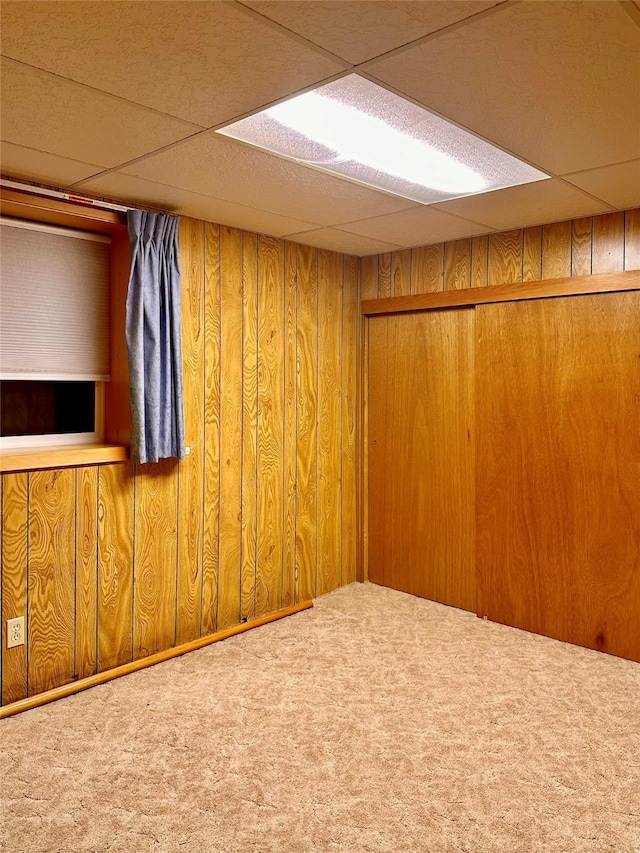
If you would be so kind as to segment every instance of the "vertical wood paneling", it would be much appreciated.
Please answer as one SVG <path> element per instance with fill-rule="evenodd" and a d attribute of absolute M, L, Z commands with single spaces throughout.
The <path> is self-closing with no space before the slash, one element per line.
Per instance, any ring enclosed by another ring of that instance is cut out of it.
<path fill-rule="evenodd" d="M 567 277 L 571 276 L 572 230 L 570 221 L 548 224 L 543 227 L 542 252 L 542 279 L 548 279 Z"/>
<path fill-rule="evenodd" d="M 593 217 L 592 274 L 611 272 L 618 272 L 624 270 L 624 212 L 620 211 Z"/>
<path fill-rule="evenodd" d="M 219 226 L 205 222 L 205 343 L 204 454 L 203 556 L 202 624 L 201 633 L 205 635 L 215 632 L 217 628 L 219 565 L 220 448 L 220 286 L 220 277 Z"/>
<path fill-rule="evenodd" d="M 6 649 L 7 619 L 25 616 L 25 631 L 27 627 L 27 574 L 28 552 L 28 475 L 24 473 L 2 475 L 2 563 L 1 570 L 2 592 L 1 625 L 2 659 L 2 703 L 6 704 L 27 697 L 27 645 Z"/>
<path fill-rule="evenodd" d="M 379 298 L 393 296 L 391 269 L 392 253 L 385 253 L 378 256 L 378 294 Z"/>
<path fill-rule="evenodd" d="M 99 474 L 98 536 L 98 671 L 104 671 L 132 660 L 133 539 L 134 535 L 134 488 L 133 465 L 100 465 Z"/>
<path fill-rule="evenodd" d="M 204 230 L 203 223 L 192 219 L 180 218 L 180 265 L 182 276 L 182 327 L 185 442 L 190 451 L 178 468 L 178 563 L 176 629 L 175 643 L 179 644 L 196 639 L 200 635 L 202 594 L 203 522 L 204 408 Z"/>
<path fill-rule="evenodd" d="M 625 270 L 631 270 L 640 269 L 640 208 L 625 211 L 625 256 L 624 266 Z"/>
<path fill-rule="evenodd" d="M 96 642 L 97 632 L 97 600 L 98 486 L 98 467 L 77 468 L 76 507 L 76 579 L 75 602 L 76 623 L 75 627 L 76 673 L 78 678 L 84 678 L 97 672 Z"/>
<path fill-rule="evenodd" d="M 411 292 L 411 249 L 393 251 L 391 259 L 392 295 L 396 296 L 409 295 Z"/>
<path fill-rule="evenodd" d="M 245 233 L 244 237 L 243 254 L 243 420 L 242 443 L 242 555 L 241 578 L 241 619 L 251 618 L 255 615 L 256 582 L 257 475 L 258 360 L 258 258 L 257 235 Z"/>
<path fill-rule="evenodd" d="M 470 288 L 471 284 L 471 242 L 468 238 L 445 243 L 444 271 L 444 289 L 447 290 Z"/>
<path fill-rule="evenodd" d="M 471 263 L 471 287 L 482 287 L 487 286 L 488 280 L 488 235 L 484 235 L 472 238 Z"/>
<path fill-rule="evenodd" d="M 523 229 L 523 281 L 536 281 L 542 279 L 542 228 L 538 226 Z"/>
<path fill-rule="evenodd" d="M 444 290 L 444 249 L 443 244 L 435 244 L 412 249 L 411 270 L 412 291 L 414 294 L 432 292 L 438 292 Z"/>
<path fill-rule="evenodd" d="M 361 290 L 361 300 L 378 298 L 378 256 L 368 256 L 361 259 L 360 264 Z"/>
<path fill-rule="evenodd" d="M 177 464 L 176 459 L 162 459 L 157 463 L 136 466 L 135 508 L 134 617 L 134 660 L 175 645 L 177 564 Z"/>
<path fill-rule="evenodd" d="M 344 262 L 342 320 L 342 428 L 341 445 L 342 449 L 341 510 L 341 581 L 343 585 L 356 581 L 357 559 L 357 527 L 356 506 L 357 480 L 356 429 L 358 409 L 357 380 L 359 311 L 358 310 L 358 279 L 357 258 L 345 255 Z"/>
<path fill-rule="evenodd" d="M 523 257 L 522 252 L 522 230 L 507 231 L 489 235 L 488 275 L 488 286 L 517 282 L 522 280 Z"/>
<path fill-rule="evenodd" d="M 258 243 L 258 489 L 257 550 L 256 615 L 262 615 L 281 606 L 283 575 L 283 512 L 284 382 L 284 243 L 274 238 L 260 237 Z"/>
<path fill-rule="evenodd" d="M 342 256 L 321 249 L 318 254 L 318 341 L 318 585 L 317 594 L 322 595 L 340 585 L 341 561 L 340 534 L 341 488 L 341 339 L 342 301 Z"/>
<path fill-rule="evenodd" d="M 296 490 L 297 418 L 296 395 L 297 345 L 296 327 L 297 323 L 297 246 L 289 242 L 285 242 L 285 348 L 284 381 L 285 385 L 284 410 L 284 549 L 283 606 L 294 604 L 295 590 L 296 536 Z M 354 298 L 354 308 L 357 312 L 357 304 Z"/>
<path fill-rule="evenodd" d="M 220 230 L 221 242 L 221 343 L 220 436 L 220 498 L 218 631 L 236 624 L 240 621 L 241 549 L 241 482 L 242 448 L 242 252 L 243 233 L 223 225 Z"/>
<path fill-rule="evenodd" d="M 318 394 L 318 325 L 317 302 L 318 292 L 317 269 L 317 249 L 310 247 L 298 246 L 298 314 L 297 337 L 297 391 L 298 413 L 297 470 L 296 584 L 296 602 L 303 601 L 314 597 L 316 592 L 317 540 L 317 416 Z"/>
<path fill-rule="evenodd" d="M 33 471 L 29 477 L 29 498 L 28 653 L 28 676 L 29 694 L 33 695 L 72 681 L 74 677 L 75 555 L 75 471 L 71 469 Z"/>
<path fill-rule="evenodd" d="M 572 264 L 571 275 L 575 276 L 590 275 L 592 267 L 592 217 L 586 217 L 572 221 Z"/>

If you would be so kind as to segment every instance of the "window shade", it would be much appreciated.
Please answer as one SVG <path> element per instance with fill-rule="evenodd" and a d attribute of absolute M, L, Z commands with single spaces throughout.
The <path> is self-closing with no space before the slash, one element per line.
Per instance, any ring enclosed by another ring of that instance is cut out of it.
<path fill-rule="evenodd" d="M 0 318 L 0 379 L 33 379 L 104 380 L 109 378 L 109 236 L 100 235 L 3 218 L 0 222 L 1 257 Z"/>

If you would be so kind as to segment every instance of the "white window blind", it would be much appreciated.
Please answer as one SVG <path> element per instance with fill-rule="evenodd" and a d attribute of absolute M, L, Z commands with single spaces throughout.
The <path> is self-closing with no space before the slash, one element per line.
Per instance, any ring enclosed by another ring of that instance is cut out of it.
<path fill-rule="evenodd" d="M 24 221 L 0 218 L 0 379 L 107 380 L 109 375 L 109 236 L 53 227 Z"/>

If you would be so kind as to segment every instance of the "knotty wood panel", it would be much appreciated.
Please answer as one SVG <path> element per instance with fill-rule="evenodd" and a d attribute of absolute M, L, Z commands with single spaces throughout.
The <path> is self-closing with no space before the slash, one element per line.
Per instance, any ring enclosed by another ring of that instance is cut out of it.
<path fill-rule="evenodd" d="M 358 346 L 358 281 L 357 258 L 345 255 L 343 267 L 342 339 L 342 434 L 341 439 L 342 455 L 341 502 L 341 584 L 347 584 L 356 581 L 357 561 L 357 532 L 356 501 L 357 479 L 356 433 L 358 402 L 357 392 Z"/>
<path fill-rule="evenodd" d="M 297 338 L 296 334 L 297 316 L 297 245 L 285 241 L 285 306 L 284 405 L 284 557 L 282 606 L 286 607 L 295 603 L 296 533 L 296 455 L 297 409 L 296 404 Z M 358 305 L 356 293 L 353 300 L 353 307 L 357 317 Z"/>
<path fill-rule="evenodd" d="M 97 669 L 96 641 L 97 633 L 97 578 L 98 556 L 98 466 L 77 468 L 76 499 L 76 546 L 75 635 L 75 670 L 78 678 L 84 678 L 96 673 Z"/>
<path fill-rule="evenodd" d="M 258 290 L 258 484 L 257 543 L 256 615 L 261 615 L 281 606 L 283 577 L 283 528 L 284 496 L 283 492 L 284 402 L 284 241 L 260 236 L 258 244 L 259 281 Z"/>
<path fill-rule="evenodd" d="M 26 473 L 14 473 L 2 476 L 2 542 L 1 557 L 2 605 L 1 612 L 2 624 L 0 633 L 2 646 L 2 703 L 6 704 L 25 698 L 27 694 L 27 645 L 6 649 L 7 619 L 25 616 L 25 629 L 27 629 L 27 574 L 28 552 L 28 477 Z"/>
<path fill-rule="evenodd" d="M 488 280 L 488 236 L 484 235 L 472 238 L 471 259 L 471 287 L 476 287 L 487 286 Z"/>
<path fill-rule="evenodd" d="M 220 309 L 221 301 L 220 258 L 220 241 L 219 226 L 205 222 L 205 361 L 204 436 L 205 452 L 203 524 L 203 579 L 201 632 L 205 635 L 216 631 L 218 622 L 219 541 L 220 473 Z"/>
<path fill-rule="evenodd" d="M 518 282 L 522 280 L 523 254 L 523 235 L 521 230 L 489 234 L 488 272 L 488 286 Z"/>
<path fill-rule="evenodd" d="M 341 570 L 341 414 L 341 336 L 342 314 L 342 256 L 321 249 L 318 254 L 318 506 L 318 596 L 330 591 L 340 586 Z"/>
<path fill-rule="evenodd" d="M 370 540 L 369 577 L 374 582 L 466 609 L 475 610 L 473 402 L 473 369 L 474 309 L 465 309 L 374 317 L 369 320 L 370 353 L 369 358 L 370 409 L 369 414 L 369 491 Z"/>
<path fill-rule="evenodd" d="M 298 409 L 297 460 L 297 524 L 296 547 L 296 601 L 303 601 L 316 596 L 317 544 L 317 418 L 318 396 L 318 320 L 317 305 L 318 291 L 317 268 L 317 249 L 300 245 L 298 251 L 297 395 Z"/>
<path fill-rule="evenodd" d="M 471 242 L 468 238 L 454 241 L 445 244 L 444 270 L 444 289 L 448 290 L 469 288 L 471 285 Z"/>
<path fill-rule="evenodd" d="M 204 223 L 192 219 L 180 218 L 180 265 L 182 281 L 182 333 L 185 443 L 190 451 L 177 470 L 179 499 L 178 509 L 177 572 L 177 603 L 175 641 L 178 645 L 200 637 L 202 597 L 204 466 L 204 339 L 205 335 L 204 316 Z"/>
<path fill-rule="evenodd" d="M 173 459 L 162 459 L 157 463 L 136 466 L 135 511 L 134 613 L 134 635 L 133 651 L 134 659 L 144 657 L 175 645 L 177 545 L 177 461 Z"/>
<path fill-rule="evenodd" d="M 632 210 L 625 211 L 625 245 L 624 256 L 625 260 L 624 265 L 625 270 L 631 270 L 640 269 L 640 208 Z"/>
<path fill-rule="evenodd" d="M 443 243 L 412 249 L 412 268 L 411 272 L 412 290 L 414 294 L 440 291 L 444 289 L 444 250 Z M 363 288 L 362 298 L 375 298 L 369 296 Z"/>
<path fill-rule="evenodd" d="M 378 296 L 382 298 L 396 295 L 393 293 L 393 284 L 391 272 L 392 253 L 384 253 L 378 256 Z"/>
<path fill-rule="evenodd" d="M 70 682 L 74 678 L 75 552 L 75 472 L 72 468 L 31 472 L 29 478 L 29 563 L 28 586 L 29 605 L 28 612 L 28 676 L 29 696 Z"/>
<path fill-rule="evenodd" d="M 99 474 L 98 527 L 98 672 L 126 663 L 132 659 L 133 538 L 134 534 L 134 489 L 133 466 L 129 464 L 100 466 Z"/>
<path fill-rule="evenodd" d="M 373 299 L 378 297 L 378 256 L 369 256 L 360 259 L 361 295 L 361 299 Z"/>
<path fill-rule="evenodd" d="M 222 225 L 220 229 L 221 279 L 221 330 L 220 445 L 219 566 L 218 631 L 240 622 L 241 550 L 241 496 L 242 418 L 242 232 Z"/>
<path fill-rule="evenodd" d="M 593 217 L 592 252 L 592 274 L 623 271 L 624 267 L 624 212 L 616 212 Z"/>
<path fill-rule="evenodd" d="M 243 619 L 253 617 L 256 607 L 257 461 L 258 374 L 258 252 L 257 235 L 246 233 L 244 237 L 243 256 L 243 359 L 242 490 L 242 522 L 241 615 Z"/>
<path fill-rule="evenodd" d="M 538 226 L 523 229 L 523 282 L 540 280 L 542 277 L 542 228 Z"/>
<path fill-rule="evenodd" d="M 542 230 L 542 278 L 547 279 L 567 277 L 571 276 L 572 266 L 571 262 L 572 250 L 572 233 L 571 222 L 567 221 L 545 225 Z"/>
<path fill-rule="evenodd" d="M 477 310 L 478 333 L 477 370 L 477 488 L 478 528 L 477 555 L 480 584 L 480 612 L 494 620 L 640 661 L 640 634 L 636 628 L 640 607 L 640 470 L 638 460 L 640 421 L 637 415 L 640 398 L 640 293 L 630 292 L 479 306 Z"/>
<path fill-rule="evenodd" d="M 411 249 L 392 251 L 391 264 L 392 292 L 394 296 L 409 295 L 411 292 Z"/>
<path fill-rule="evenodd" d="M 577 219 L 572 222 L 572 259 L 571 276 L 591 275 L 592 270 L 591 266 L 592 243 L 592 225 L 593 221 L 592 217 L 584 217 L 586 218 Z"/>

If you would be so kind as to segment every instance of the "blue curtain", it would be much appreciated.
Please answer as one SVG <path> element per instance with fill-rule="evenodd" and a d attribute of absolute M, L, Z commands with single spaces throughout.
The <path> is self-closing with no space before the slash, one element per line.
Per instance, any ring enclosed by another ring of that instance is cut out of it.
<path fill-rule="evenodd" d="M 126 323 L 131 403 L 131 457 L 134 462 L 156 462 L 162 457 L 184 457 L 184 425 L 182 371 L 180 274 L 178 256 L 178 217 L 130 209 L 127 217 L 132 256 L 126 308 Z"/>

